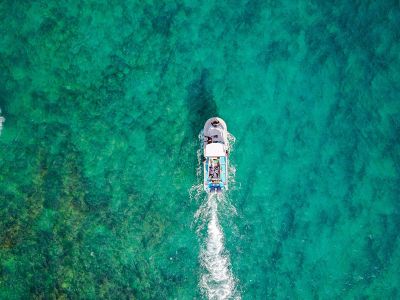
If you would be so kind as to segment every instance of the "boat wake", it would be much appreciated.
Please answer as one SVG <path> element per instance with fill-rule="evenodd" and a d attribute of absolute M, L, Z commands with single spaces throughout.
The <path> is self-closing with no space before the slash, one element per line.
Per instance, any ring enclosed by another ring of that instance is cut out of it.
<path fill-rule="evenodd" d="M 228 194 L 216 193 L 207 194 L 204 191 L 203 183 L 199 183 L 191 188 L 190 193 L 192 199 L 194 198 L 200 205 L 194 216 L 194 225 L 201 244 L 199 257 L 201 268 L 199 282 L 199 286 L 202 293 L 205 297 L 211 300 L 236 299 L 241 299 L 237 286 L 238 281 L 233 274 L 229 252 L 225 247 L 224 241 L 225 241 L 224 233 L 219 218 L 236 215 L 236 210 L 229 200 Z M 231 181 L 234 182 L 234 177 L 235 169 L 230 166 Z M 199 158 L 199 165 L 197 174 L 200 178 L 201 168 L 201 159 Z M 198 139 L 203 140 L 201 132 Z M 202 152 L 200 150 L 197 155 L 200 156 Z M 234 141 L 233 135 L 231 140 Z"/>
<path fill-rule="evenodd" d="M 196 213 L 195 217 L 198 221 L 200 218 L 203 222 L 199 228 L 198 234 L 201 235 L 201 229 L 205 227 L 204 224 L 207 224 L 206 236 L 203 240 L 200 252 L 200 261 L 202 269 L 200 279 L 199 285 L 202 292 L 208 299 L 233 299 L 231 298 L 241 299 L 237 294 L 236 287 L 237 280 L 232 273 L 229 253 L 224 246 L 224 235 L 222 227 L 219 221 L 218 212 L 218 207 L 227 206 L 227 202 L 222 195 L 216 194 L 209 194 L 203 204 Z"/>

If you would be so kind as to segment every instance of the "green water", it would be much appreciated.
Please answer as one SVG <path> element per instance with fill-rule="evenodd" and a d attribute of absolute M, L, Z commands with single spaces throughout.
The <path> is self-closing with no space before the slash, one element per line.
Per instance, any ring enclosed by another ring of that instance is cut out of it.
<path fill-rule="evenodd" d="M 228 200 L 238 213 L 221 213 L 220 222 L 225 236 L 224 245 L 230 256 L 231 270 L 237 280 L 237 292 L 244 299 L 400 299 L 400 7 L 398 1 L 207 1 L 71 1 L 5 1 L 0 1 L 0 115 L 5 118 L 0 138 L 0 299 L 126 299 L 204 299 L 198 283 L 203 272 L 198 255 L 204 239 L 196 233 L 195 213 L 201 204 L 189 197 L 189 189 L 199 181 L 196 177 L 198 134 L 207 118 L 216 115 L 222 117 L 237 140 L 230 159 L 238 171 Z"/>

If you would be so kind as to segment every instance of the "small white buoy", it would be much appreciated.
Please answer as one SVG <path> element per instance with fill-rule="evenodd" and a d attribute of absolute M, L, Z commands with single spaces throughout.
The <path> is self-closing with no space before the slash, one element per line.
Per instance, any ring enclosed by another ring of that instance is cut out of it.
<path fill-rule="evenodd" d="M 4 117 L 0 117 L 0 134 L 3 126 L 3 122 L 5 122 L 5 118 Z M 1 114 L 1 109 L 0 112 Z"/>

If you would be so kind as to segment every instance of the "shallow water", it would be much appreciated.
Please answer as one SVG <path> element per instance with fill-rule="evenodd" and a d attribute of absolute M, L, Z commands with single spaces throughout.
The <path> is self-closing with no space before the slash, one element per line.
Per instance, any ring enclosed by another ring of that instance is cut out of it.
<path fill-rule="evenodd" d="M 200 203 L 190 198 L 188 191 L 196 183 L 198 134 L 207 118 L 217 115 L 223 118 L 237 140 L 231 159 L 236 168 L 236 189 L 229 194 L 229 201 L 238 214 L 221 214 L 218 224 L 224 235 L 224 249 L 229 255 L 229 271 L 235 279 L 236 291 L 243 299 L 375 298 L 395 299 L 400 297 L 399 195 L 400 191 L 400 10 L 398 1 L 326 2 L 293 1 L 167 2 L 118 1 L 105 4 L 93 1 L 1 1 L 0 6 L 1 25 L 0 54 L 0 115 L 5 118 L 0 138 L 0 298 L 77 298 L 198 299 L 204 297 L 201 287 L 201 239 L 193 223 Z"/>

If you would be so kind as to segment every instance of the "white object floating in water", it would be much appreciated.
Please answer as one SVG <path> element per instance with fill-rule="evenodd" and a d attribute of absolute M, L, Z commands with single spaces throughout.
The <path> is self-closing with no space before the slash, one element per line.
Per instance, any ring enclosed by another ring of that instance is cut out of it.
<path fill-rule="evenodd" d="M 0 132 L 1 134 L 2 126 L 3 126 L 3 122 L 5 122 L 5 118 L 4 117 L 0 117 Z"/>

